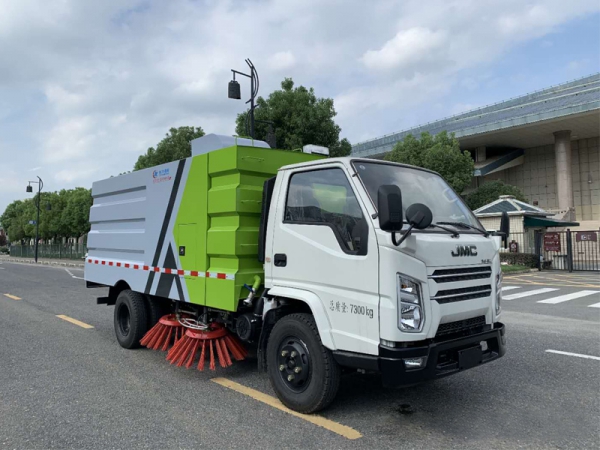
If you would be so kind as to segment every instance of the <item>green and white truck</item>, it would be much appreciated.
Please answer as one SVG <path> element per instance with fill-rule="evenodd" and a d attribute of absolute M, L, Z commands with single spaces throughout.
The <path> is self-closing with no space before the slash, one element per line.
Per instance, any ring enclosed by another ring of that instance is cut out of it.
<path fill-rule="evenodd" d="M 108 287 L 108 294 L 97 302 L 115 306 L 115 331 L 119 344 L 132 349 L 163 314 L 169 314 L 183 324 L 218 325 L 256 349 L 259 370 L 267 370 L 275 393 L 285 405 L 299 412 L 315 412 L 327 406 L 335 397 L 343 371 L 379 372 L 385 387 L 407 386 L 459 372 L 497 359 L 505 354 L 505 327 L 500 323 L 502 278 L 499 257 L 500 237 L 486 232 L 463 201 L 438 174 L 424 169 L 376 160 L 326 157 L 326 148 L 310 146 L 299 152 L 273 150 L 264 142 L 214 135 L 192 140 L 192 157 L 93 183 L 85 279 L 89 287 Z"/>

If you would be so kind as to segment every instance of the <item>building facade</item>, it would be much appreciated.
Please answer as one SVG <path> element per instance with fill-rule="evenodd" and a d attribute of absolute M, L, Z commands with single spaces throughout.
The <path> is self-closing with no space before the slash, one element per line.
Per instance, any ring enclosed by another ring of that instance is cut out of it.
<path fill-rule="evenodd" d="M 475 161 L 475 169 L 473 183 L 469 189 L 473 189 L 485 182 L 498 179 L 521 188 L 530 203 L 552 213 L 556 218 L 580 222 L 582 228 L 596 229 L 600 227 L 600 73 L 583 78 L 407 130 L 357 144 L 353 148 L 352 155 L 359 157 L 381 158 L 410 133 L 417 137 L 423 132 L 434 134 L 444 131 L 453 132 L 460 142 L 461 148 L 470 151 Z"/>

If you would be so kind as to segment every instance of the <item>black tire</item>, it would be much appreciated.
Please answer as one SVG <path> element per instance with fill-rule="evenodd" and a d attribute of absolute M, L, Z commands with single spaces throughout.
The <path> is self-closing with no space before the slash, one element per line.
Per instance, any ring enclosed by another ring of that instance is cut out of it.
<path fill-rule="evenodd" d="M 267 348 L 267 369 L 271 384 L 281 402 L 289 408 L 300 413 L 313 413 L 324 409 L 332 402 L 336 395 L 340 385 L 341 371 L 330 350 L 323 347 L 313 316 L 305 313 L 296 313 L 284 317 L 276 323 L 269 337 Z M 304 378 L 298 378 L 297 366 L 302 370 L 298 373 Z M 292 382 L 287 378 L 291 375 L 295 376 Z M 293 358 L 287 358 L 295 352 L 297 356 Z"/>
<path fill-rule="evenodd" d="M 114 317 L 114 324 L 115 332 L 118 342 L 123 348 L 132 349 L 140 347 L 140 341 L 148 329 L 148 323 L 149 307 L 143 295 L 137 292 L 129 290 L 124 290 L 119 293 L 115 304 Z"/>
<path fill-rule="evenodd" d="M 149 296 L 144 296 L 148 306 L 148 329 L 152 328 L 159 320 L 160 318 L 169 313 L 170 309 L 170 305 L 168 300 L 164 299 L 156 298 Z"/>

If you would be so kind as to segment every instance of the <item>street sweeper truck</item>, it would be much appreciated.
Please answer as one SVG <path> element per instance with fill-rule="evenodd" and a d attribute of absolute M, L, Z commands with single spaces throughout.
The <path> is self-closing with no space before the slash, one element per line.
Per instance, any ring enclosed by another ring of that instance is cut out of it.
<path fill-rule="evenodd" d="M 502 277 L 499 258 L 500 236 L 486 232 L 462 200 L 437 173 L 416 167 L 359 158 L 327 158 L 328 149 L 309 145 L 299 152 L 275 150 L 261 141 L 210 135 L 192 141 L 192 157 L 93 183 L 85 277 L 89 288 L 108 287 L 97 303 L 114 305 L 114 327 L 118 344 L 129 349 L 141 346 L 164 351 L 170 364 L 214 370 L 255 354 L 259 370 L 267 372 L 276 395 L 288 408 L 305 413 L 318 412 L 333 401 L 343 372 L 379 372 L 385 387 L 407 386 L 453 374 L 496 360 L 505 353 L 505 326 L 500 322 Z"/>

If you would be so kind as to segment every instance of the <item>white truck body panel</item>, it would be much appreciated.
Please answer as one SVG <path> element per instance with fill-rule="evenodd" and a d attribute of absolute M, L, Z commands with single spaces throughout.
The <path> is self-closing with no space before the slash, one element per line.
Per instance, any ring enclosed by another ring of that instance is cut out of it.
<path fill-rule="evenodd" d="M 186 178 L 189 167 L 185 159 L 95 182 L 92 187 L 93 204 L 90 211 L 91 230 L 88 235 L 88 254 L 85 265 L 85 279 L 112 287 L 121 280 L 125 280 L 132 290 L 156 295 L 161 277 L 169 277 L 169 283 L 164 283 L 160 294 L 171 299 L 184 301 L 188 298 L 185 283 L 181 283 L 179 277 L 153 272 L 152 267 L 180 267 L 178 256 L 173 239 L 173 221 L 165 220 L 169 206 L 177 209 L 183 192 L 179 185 L 181 180 Z M 164 264 L 166 258 L 171 259 L 170 264 Z"/>

